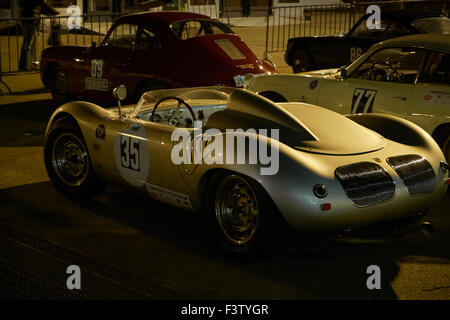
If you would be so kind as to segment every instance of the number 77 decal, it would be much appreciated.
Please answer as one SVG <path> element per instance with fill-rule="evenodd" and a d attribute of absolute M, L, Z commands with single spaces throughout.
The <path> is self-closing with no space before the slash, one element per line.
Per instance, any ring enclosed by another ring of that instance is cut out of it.
<path fill-rule="evenodd" d="M 364 89 L 360 88 L 356 88 L 353 94 L 352 103 L 351 113 L 371 113 L 373 108 L 373 104 L 377 91 L 375 90 Z"/>

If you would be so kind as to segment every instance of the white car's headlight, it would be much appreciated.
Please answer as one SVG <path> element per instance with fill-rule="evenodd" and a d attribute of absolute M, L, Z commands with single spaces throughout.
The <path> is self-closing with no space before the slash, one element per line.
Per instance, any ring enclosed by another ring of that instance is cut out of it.
<path fill-rule="evenodd" d="M 245 77 L 242 75 L 237 75 L 233 77 L 233 80 L 236 87 L 244 87 Z"/>

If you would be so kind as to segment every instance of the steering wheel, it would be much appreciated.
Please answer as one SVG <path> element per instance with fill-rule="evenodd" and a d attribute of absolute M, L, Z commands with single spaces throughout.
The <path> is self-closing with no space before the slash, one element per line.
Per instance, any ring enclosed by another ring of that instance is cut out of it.
<path fill-rule="evenodd" d="M 163 102 L 169 100 L 174 100 L 178 101 L 179 104 L 184 104 L 191 114 L 194 123 L 195 120 L 196 122 L 196 117 L 194 112 L 190 105 L 188 104 L 182 99 L 178 97 L 173 96 L 169 96 L 161 99 L 156 103 L 151 114 L 150 119 L 153 123 L 154 121 L 155 112 L 158 106 Z"/>
<path fill-rule="evenodd" d="M 373 65 L 363 74 L 364 79 L 369 80 L 374 80 L 384 81 L 388 80 L 388 76 L 385 70 L 381 68 L 380 68 Z"/>
<path fill-rule="evenodd" d="M 398 79 L 401 79 L 403 76 L 398 70 L 396 66 L 395 66 L 391 63 L 387 61 L 379 61 L 377 62 L 373 62 L 371 66 L 370 73 L 368 74 L 373 74 L 374 79 L 368 79 L 371 80 L 378 80 L 376 76 L 382 76 L 384 80 L 390 81 L 392 80 L 394 75 L 396 75 Z M 386 65 L 391 71 L 389 74 L 382 68 L 374 66 L 377 64 Z"/>

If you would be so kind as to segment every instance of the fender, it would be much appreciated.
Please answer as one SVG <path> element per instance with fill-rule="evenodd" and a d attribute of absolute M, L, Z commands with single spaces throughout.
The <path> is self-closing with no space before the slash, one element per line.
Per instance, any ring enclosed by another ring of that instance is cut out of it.
<path fill-rule="evenodd" d="M 87 102 L 81 101 L 76 101 L 67 103 L 58 108 L 52 115 L 48 123 L 45 132 L 46 136 L 50 128 L 54 121 L 58 119 L 65 114 L 70 115 L 77 123 L 84 135 L 83 128 L 87 126 L 91 123 L 93 118 L 103 119 L 106 117 L 111 117 L 112 115 L 110 112 L 102 108 L 95 104 Z"/>
<path fill-rule="evenodd" d="M 405 145 L 421 147 L 429 151 L 442 154 L 440 148 L 433 138 L 423 129 L 417 125 L 405 119 L 396 116 L 376 113 L 366 113 L 362 114 L 350 114 L 345 116 L 363 126 L 376 132 L 388 139 Z"/>

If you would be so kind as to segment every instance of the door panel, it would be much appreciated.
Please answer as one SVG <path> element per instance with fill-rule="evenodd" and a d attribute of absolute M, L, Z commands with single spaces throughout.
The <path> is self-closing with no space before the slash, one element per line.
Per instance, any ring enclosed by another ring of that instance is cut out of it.
<path fill-rule="evenodd" d="M 419 49 L 399 48 L 383 48 L 373 53 L 363 61 L 354 69 L 345 81 L 346 85 L 341 85 L 335 92 L 339 96 L 346 95 L 340 108 L 334 107 L 335 110 L 344 114 L 349 113 L 377 112 L 396 115 L 406 119 L 408 107 L 414 90 L 414 84 L 418 75 L 418 71 L 426 55 L 424 50 Z M 332 106 L 333 100 L 325 94 L 319 97 L 319 105 L 326 104 Z M 326 87 L 324 92 L 328 92 Z"/>
<path fill-rule="evenodd" d="M 428 57 L 417 84 L 415 86 L 413 95 L 407 116 L 407 119 L 417 124 L 423 128 L 429 133 L 432 134 L 435 128 L 442 123 L 450 123 L 450 54 L 439 52 L 432 52 Z"/>

